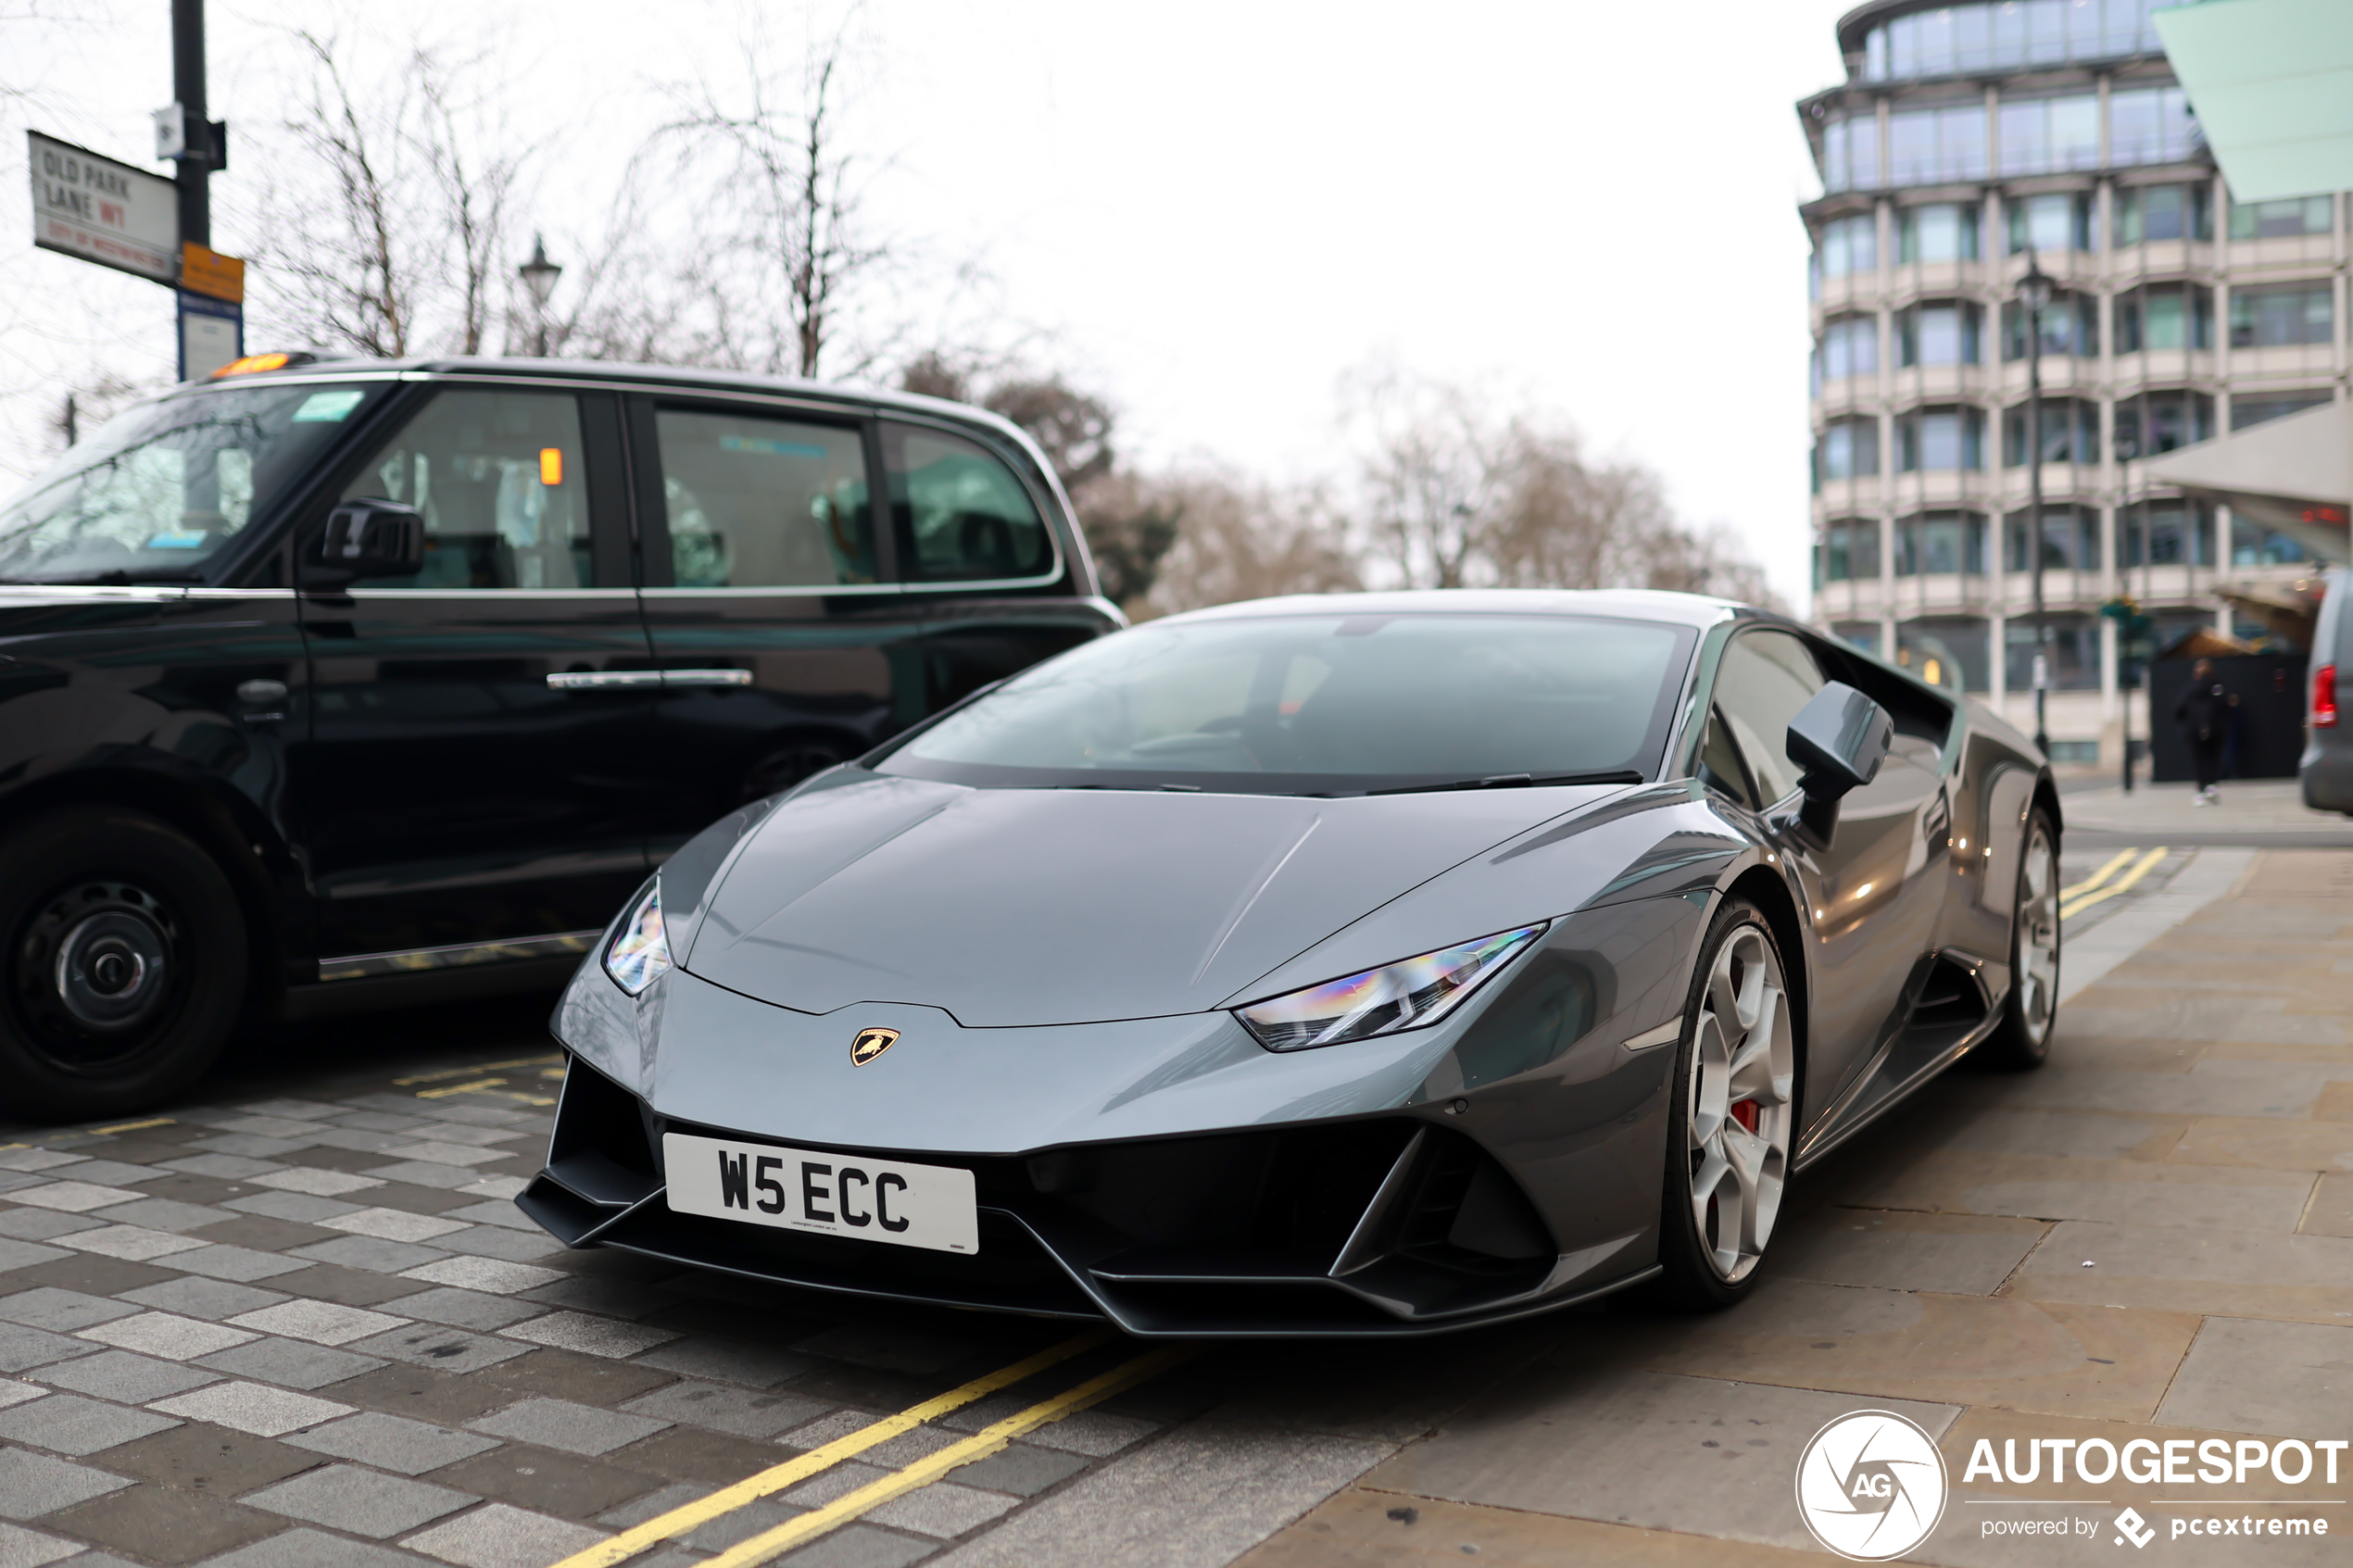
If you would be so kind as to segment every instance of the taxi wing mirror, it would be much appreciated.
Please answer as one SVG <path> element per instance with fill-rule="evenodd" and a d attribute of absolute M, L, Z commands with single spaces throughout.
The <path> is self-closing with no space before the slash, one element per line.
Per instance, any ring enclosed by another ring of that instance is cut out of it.
<path fill-rule="evenodd" d="M 1804 706 L 1788 727 L 1785 755 L 1802 770 L 1800 785 L 1805 797 L 1799 822 L 1826 847 L 1834 834 L 1840 799 L 1852 790 L 1871 784 L 1881 767 L 1893 738 L 1893 721 L 1886 710 L 1865 694 L 1843 683 L 1830 683 Z"/>
<path fill-rule="evenodd" d="M 305 574 L 318 586 L 339 586 L 359 578 L 415 575 L 422 568 L 424 558 L 424 520 L 414 507 L 384 499 L 366 498 L 344 503 L 330 512 L 316 558 Z"/>

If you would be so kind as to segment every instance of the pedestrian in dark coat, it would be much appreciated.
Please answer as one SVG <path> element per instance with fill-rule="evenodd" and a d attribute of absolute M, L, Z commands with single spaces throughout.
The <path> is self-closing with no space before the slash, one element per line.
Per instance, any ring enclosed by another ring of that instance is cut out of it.
<path fill-rule="evenodd" d="M 2212 660 L 2201 657 L 2193 665 L 2192 681 L 2176 706 L 2174 715 L 2191 752 L 2197 789 L 2194 803 L 2202 807 L 2219 803 L 2215 786 L 2237 698 L 2216 678 Z"/>

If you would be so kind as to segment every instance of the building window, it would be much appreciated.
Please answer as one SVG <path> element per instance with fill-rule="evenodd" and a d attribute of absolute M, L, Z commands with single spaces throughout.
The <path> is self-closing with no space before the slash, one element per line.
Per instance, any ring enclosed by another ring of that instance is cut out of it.
<path fill-rule="evenodd" d="M 1834 636 L 1869 654 L 1878 656 L 1881 644 L 1881 626 L 1876 621 L 1841 621 L 1832 623 L 1831 630 Z"/>
<path fill-rule="evenodd" d="M 2010 254 L 2093 250 L 2091 199 L 2088 194 L 2045 194 L 2011 200 L 2007 205 L 2007 249 Z"/>
<path fill-rule="evenodd" d="M 1980 209 L 1975 204 L 1930 204 L 1903 209 L 1899 221 L 1899 259 L 1906 263 L 1938 263 L 1977 259 L 1980 255 Z"/>
<path fill-rule="evenodd" d="M 1847 520 L 1831 523 L 1825 528 L 1821 551 L 1821 578 L 1823 582 L 1876 581 L 1880 576 L 1880 525 L 1873 520 Z"/>
<path fill-rule="evenodd" d="M 1954 511 L 1931 511 L 1899 520 L 1895 525 L 1895 576 L 1945 575 L 1984 576 L 1987 521 L 1982 515 Z"/>
<path fill-rule="evenodd" d="M 2312 553 L 2309 547 L 2286 534 L 2260 528 L 2240 518 L 2234 512 L 2231 529 L 2231 564 L 2234 566 L 2292 566 L 2303 564 L 2311 558 Z"/>
<path fill-rule="evenodd" d="M 1947 302 L 1913 306 L 1897 313 L 1896 320 L 1900 363 L 1904 368 L 1979 364 L 1982 310 L 1976 304 Z"/>
<path fill-rule="evenodd" d="M 2230 205 L 2229 235 L 2235 240 L 2271 238 L 2329 233 L 2332 228 L 2331 199 L 2324 195 L 2246 204 L 2233 202 Z"/>
<path fill-rule="evenodd" d="M 1972 408 L 1923 408 L 1898 418 L 1899 471 L 1932 471 L 1983 469 L 1983 413 Z"/>
<path fill-rule="evenodd" d="M 2125 566 L 2214 565 L 2212 513 L 2206 506 L 2174 499 L 2139 503 L 2126 508 L 2118 515 L 2119 552 Z"/>
<path fill-rule="evenodd" d="M 1894 113 L 1889 119 L 1890 163 L 1889 182 L 1896 185 L 1934 183 L 1982 179 L 1986 172 L 1985 113 L 1982 102 Z"/>
<path fill-rule="evenodd" d="M 2110 164 L 2115 167 L 2186 162 L 2204 146 L 2204 133 L 2190 110 L 2185 93 L 2179 85 L 2110 93 Z"/>
<path fill-rule="evenodd" d="M 2212 239 L 2208 186 L 2199 184 L 2124 188 L 2116 194 L 2115 243 L 2120 246 L 2159 241 L 2192 240 L 2204 241 Z"/>
<path fill-rule="evenodd" d="M 1867 112 L 1851 119 L 1831 122 L 1824 128 L 1821 173 L 1826 193 L 1871 189 L 1880 185 L 1879 129 L 1877 115 Z"/>
<path fill-rule="evenodd" d="M 2057 505 L 2043 508 L 2043 563 L 2045 569 L 2098 570 L 2102 557 L 2099 513 L 2088 508 Z M 2012 572 L 2031 570 L 2030 540 L 2033 532 L 2030 509 L 2009 513 L 2006 521 L 2006 565 Z"/>
<path fill-rule="evenodd" d="M 2307 410 L 2333 401 L 2329 391 L 2320 390 L 2264 396 L 2233 396 L 2231 407 L 2230 428 L 2233 433 Z"/>
<path fill-rule="evenodd" d="M 1818 252 L 1823 276 L 1832 278 L 1876 270 L 1876 220 L 1869 213 L 1831 220 L 1821 230 Z"/>
<path fill-rule="evenodd" d="M 1821 379 L 1831 382 L 1875 374 L 1879 368 L 1879 326 L 1875 316 L 1863 315 L 1840 318 L 1826 324 L 1820 343 Z"/>
<path fill-rule="evenodd" d="M 2073 462 L 2089 463 L 2097 461 L 2099 420 L 2097 405 L 2088 400 L 2057 397 L 2042 400 L 2040 454 L 2042 462 Z M 2021 467 L 2026 461 L 2029 405 L 2020 404 L 2005 412 L 2004 466 Z"/>
<path fill-rule="evenodd" d="M 2055 613 L 2046 617 L 2049 638 L 2049 685 L 2054 690 L 2096 690 L 2100 683 L 2097 622 L 2091 616 Z M 2037 640 L 2035 625 L 2031 618 L 2021 617 L 2006 622 L 2006 674 L 2010 691 L 2031 691 L 2033 686 L 2033 667 Z"/>
<path fill-rule="evenodd" d="M 1844 480 L 1878 474 L 1880 462 L 1877 421 L 1869 418 L 1834 420 L 1825 430 L 1818 447 L 1818 460 L 1820 478 L 1827 480 Z"/>
<path fill-rule="evenodd" d="M 2329 343 L 2334 333 L 2333 289 L 2326 280 L 2303 282 L 2237 288 L 2231 294 L 2230 339 L 2233 347 L 2262 347 Z"/>
<path fill-rule="evenodd" d="M 2040 314 L 2042 354 L 2095 358 L 2099 354 L 2097 302 L 2087 295 L 2057 295 Z M 2027 358 L 2029 312 L 2013 300 L 2002 306 L 2002 357 L 2007 362 Z"/>
<path fill-rule="evenodd" d="M 2116 350 L 2120 354 L 2146 350 L 2210 349 L 2213 345 L 2213 304 L 2211 291 L 2200 284 L 2149 284 L 2118 295 L 2115 307 Z"/>
<path fill-rule="evenodd" d="M 1919 619 L 1898 623 L 1896 662 L 1929 683 L 1957 694 L 1989 689 L 1990 622 L 1975 618 Z"/>
<path fill-rule="evenodd" d="M 2211 438 L 2214 433 L 2214 406 L 2212 396 L 2181 390 L 2143 394 L 2118 402 L 2115 410 L 2115 450 L 2118 457 L 2126 460 L 2155 456 Z"/>
<path fill-rule="evenodd" d="M 1994 4 L 1966 4 L 1918 11 L 1873 28 L 1865 36 L 1864 77 L 1869 81 L 1903 80 L 2158 54 L 2163 48 L 2149 15 L 2186 0 L 1998 0 Z"/>
<path fill-rule="evenodd" d="M 2003 101 L 1999 109 L 2000 173 L 2006 177 L 2097 169 L 2100 159 L 2099 101 L 2095 94 Z"/>

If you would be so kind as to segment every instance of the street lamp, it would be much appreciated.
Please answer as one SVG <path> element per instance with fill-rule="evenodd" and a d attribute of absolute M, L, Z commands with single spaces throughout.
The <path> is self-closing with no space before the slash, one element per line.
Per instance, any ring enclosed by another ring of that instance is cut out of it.
<path fill-rule="evenodd" d="M 2030 469 L 2030 506 L 2029 527 L 2035 646 L 2033 679 L 2036 715 L 2035 745 L 2047 758 L 2049 747 L 2046 719 L 2046 696 L 2049 680 L 2049 642 L 2044 583 L 2045 541 L 2042 471 L 2041 316 L 2053 298 L 2053 281 L 2040 270 L 2037 254 L 2031 248 L 2029 270 L 2019 284 L 2018 297 L 2027 313 L 2030 376 L 2026 458 Z"/>
<path fill-rule="evenodd" d="M 2117 571 L 2121 598 L 2133 605 L 2129 591 L 2129 567 L 2122 546 L 2133 534 L 2130 464 L 2139 453 L 2138 418 L 2133 432 L 2117 433 L 2114 449 L 2120 464 L 2120 484 L 2118 510 Z M 2121 776 L 2122 792 L 2129 795 L 2133 788 L 2131 722 L 2132 663 L 2131 649 L 2138 610 L 2136 606 L 2117 621 L 2119 693 L 2121 719 L 2122 751 Z M 2153 552 L 2145 513 L 2137 537 L 2145 571 L 2145 591 L 2153 593 L 2150 563 Z M 2153 735 L 2154 708 L 2151 716 Z"/>
<path fill-rule="evenodd" d="M 531 257 L 518 268 L 519 273 L 534 299 L 536 322 L 535 355 L 545 358 L 547 352 L 546 307 L 563 269 L 547 258 L 542 236 L 535 235 L 535 247 Z"/>

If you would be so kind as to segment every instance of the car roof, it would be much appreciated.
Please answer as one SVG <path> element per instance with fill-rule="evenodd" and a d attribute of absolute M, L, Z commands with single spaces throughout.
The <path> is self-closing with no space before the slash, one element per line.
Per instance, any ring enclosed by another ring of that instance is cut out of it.
<path fill-rule="evenodd" d="M 1423 613 L 1602 616 L 1657 621 L 1704 630 L 1729 619 L 1770 616 L 1768 612 L 1731 600 L 1702 595 L 1646 590 L 1448 589 L 1288 596 L 1224 605 L 1165 618 L 1160 624 L 1299 614 L 1402 614 Z"/>

